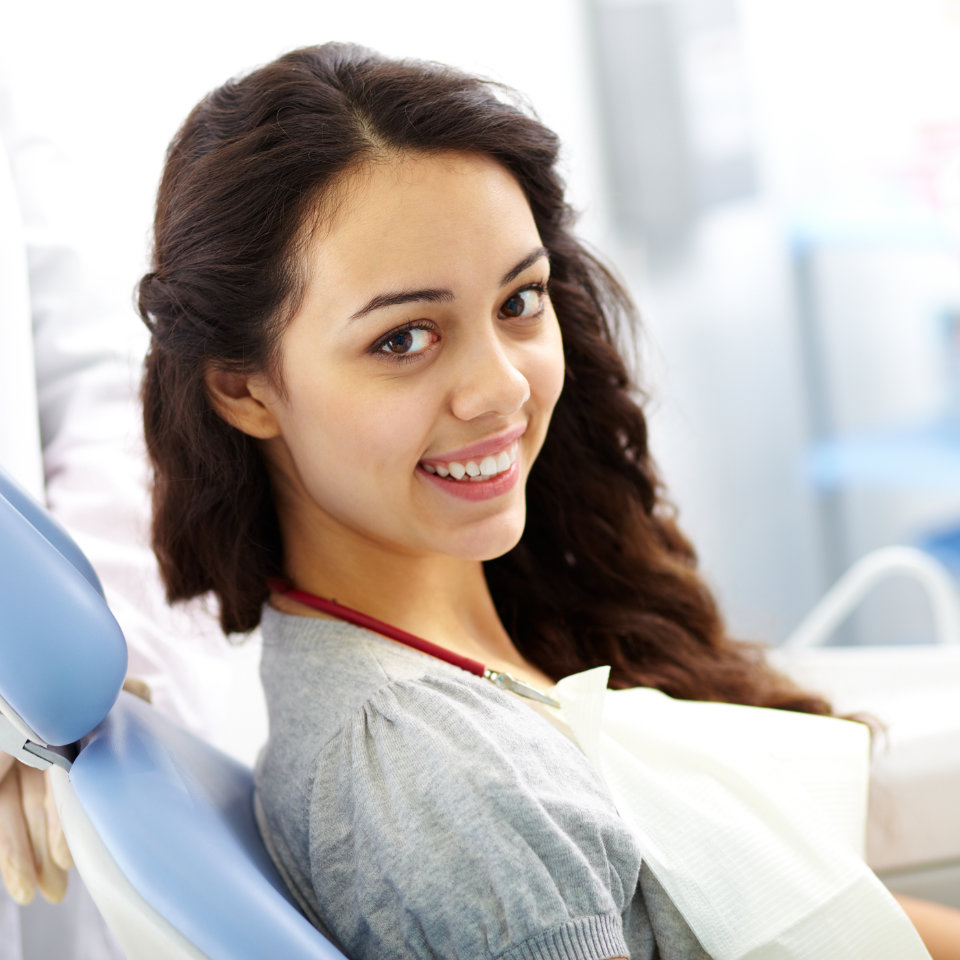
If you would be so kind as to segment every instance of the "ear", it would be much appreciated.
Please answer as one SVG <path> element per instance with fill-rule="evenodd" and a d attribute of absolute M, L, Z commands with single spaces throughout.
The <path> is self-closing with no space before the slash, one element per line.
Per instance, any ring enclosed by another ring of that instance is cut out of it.
<path fill-rule="evenodd" d="M 280 427 L 273 410 L 273 401 L 279 399 L 276 390 L 271 387 L 266 377 L 261 374 L 247 374 L 219 369 L 209 368 L 204 377 L 209 398 L 217 414 L 228 423 L 248 435 L 261 439 L 268 439 L 279 435 Z"/>

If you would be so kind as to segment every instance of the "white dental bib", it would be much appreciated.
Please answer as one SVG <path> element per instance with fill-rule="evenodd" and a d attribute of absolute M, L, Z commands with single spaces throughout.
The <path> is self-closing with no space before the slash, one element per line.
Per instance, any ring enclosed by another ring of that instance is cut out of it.
<path fill-rule="evenodd" d="M 602 776 L 621 814 L 639 838 L 647 863 L 706 950 L 716 960 L 912 960 L 930 957 L 905 913 L 862 860 L 869 764 L 869 731 L 863 724 L 779 710 L 673 699 L 654 689 L 606 690 L 609 668 L 598 668 L 563 679 L 550 691 L 562 708 L 538 708 L 558 716 Z"/>

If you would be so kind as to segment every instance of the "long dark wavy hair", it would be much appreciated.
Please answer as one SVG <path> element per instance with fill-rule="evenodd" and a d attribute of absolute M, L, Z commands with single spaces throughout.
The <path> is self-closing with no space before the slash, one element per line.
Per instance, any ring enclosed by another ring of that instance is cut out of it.
<path fill-rule="evenodd" d="M 155 476 L 153 542 L 171 602 L 213 592 L 225 632 L 248 632 L 258 624 L 270 576 L 282 576 L 282 546 L 265 465 L 254 440 L 221 420 L 210 403 L 203 378 L 210 365 L 244 372 L 277 371 L 279 341 L 304 292 L 300 256 L 306 225 L 314 224 L 345 174 L 384 153 L 458 151 L 486 155 L 509 169 L 524 191 L 551 262 L 550 294 L 565 342 L 566 380 L 543 449 L 528 478 L 526 531 L 513 551 L 484 565 L 497 610 L 521 654 L 554 679 L 595 665 L 610 664 L 612 686 L 650 685 L 678 698 L 730 701 L 828 714 L 828 704 L 801 691 L 767 667 L 758 648 L 729 639 L 711 593 L 697 572 L 695 552 L 679 529 L 649 451 L 646 419 L 616 343 L 617 332 L 635 325 L 635 308 L 609 271 L 573 237 L 573 219 L 557 169 L 558 139 L 505 88 L 440 65 L 388 59 L 357 46 L 330 44 L 298 50 L 212 92 L 194 108 L 169 147 L 157 202 L 152 269 L 139 284 L 139 311 L 153 334 L 142 387 L 146 438 Z"/>

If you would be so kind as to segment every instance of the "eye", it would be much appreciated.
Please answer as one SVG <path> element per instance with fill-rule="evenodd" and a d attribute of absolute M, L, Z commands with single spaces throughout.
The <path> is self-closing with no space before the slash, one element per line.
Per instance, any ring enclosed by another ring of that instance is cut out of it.
<path fill-rule="evenodd" d="M 527 318 L 537 316 L 543 310 L 545 289 L 543 284 L 536 283 L 522 289 L 511 295 L 502 305 L 500 311 L 501 317 L 512 319 Z"/>
<path fill-rule="evenodd" d="M 393 331 L 382 338 L 374 345 L 374 353 L 391 355 L 400 358 L 412 358 L 421 353 L 437 341 L 438 336 L 432 328 L 423 326 L 408 326 Z"/>

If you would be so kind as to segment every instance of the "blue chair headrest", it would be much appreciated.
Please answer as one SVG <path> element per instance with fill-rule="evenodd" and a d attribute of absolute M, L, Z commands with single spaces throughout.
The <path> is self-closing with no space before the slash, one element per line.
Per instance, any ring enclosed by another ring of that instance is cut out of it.
<path fill-rule="evenodd" d="M 0 470 L 0 696 L 39 743 L 58 747 L 77 741 L 100 723 L 117 699 L 127 670 L 127 649 L 121 630 L 105 603 L 97 576 L 77 545 L 52 517 Z"/>
<path fill-rule="evenodd" d="M 79 547 L 48 512 L 0 469 L 0 496 L 8 501 L 37 531 L 43 537 L 77 569 L 97 592 L 103 597 L 104 591 L 92 566 Z"/>

